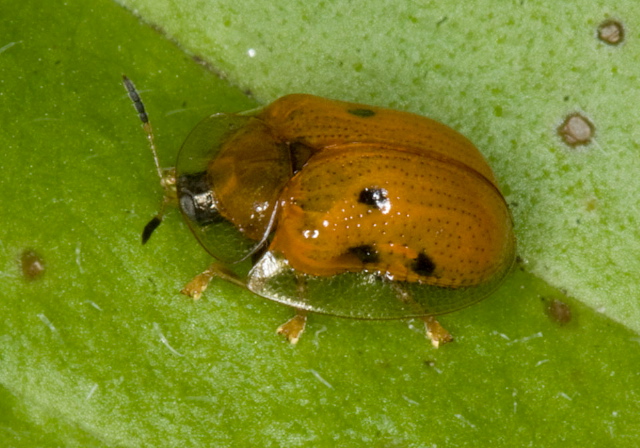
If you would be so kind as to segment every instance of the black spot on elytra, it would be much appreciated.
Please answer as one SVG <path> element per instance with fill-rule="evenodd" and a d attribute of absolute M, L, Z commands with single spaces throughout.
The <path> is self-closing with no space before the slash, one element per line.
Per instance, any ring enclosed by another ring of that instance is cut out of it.
<path fill-rule="evenodd" d="M 387 196 L 387 192 L 385 189 L 374 187 L 370 187 L 362 190 L 359 194 L 358 198 L 358 202 L 369 206 L 373 208 L 378 209 L 388 208 L 389 204 L 389 200 Z"/>
<path fill-rule="evenodd" d="M 371 263 L 375 263 L 379 261 L 379 255 L 376 249 L 371 245 L 360 245 L 348 249 L 348 253 L 356 256 L 361 262 L 366 264 Z"/>
<path fill-rule="evenodd" d="M 414 259 L 410 266 L 411 270 L 413 270 L 418 275 L 427 277 L 432 275 L 436 267 L 432 259 L 423 252 L 421 252 L 416 259 Z"/>
<path fill-rule="evenodd" d="M 358 109 L 351 109 L 347 111 L 349 113 L 356 116 L 363 118 L 367 118 L 372 117 L 376 115 L 376 112 L 370 109 L 360 108 L 356 108 Z"/>

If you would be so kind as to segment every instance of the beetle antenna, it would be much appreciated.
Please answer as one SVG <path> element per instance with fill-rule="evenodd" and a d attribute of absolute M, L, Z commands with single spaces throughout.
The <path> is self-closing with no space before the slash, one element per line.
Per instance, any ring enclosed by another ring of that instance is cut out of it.
<path fill-rule="evenodd" d="M 141 122 L 148 139 L 150 147 L 156 167 L 158 175 L 161 180 L 163 177 L 163 171 L 160 165 L 154 140 L 154 137 L 151 124 L 147 113 L 141 98 L 134 84 L 126 75 L 122 75 L 123 83 L 131 100 Z"/>
<path fill-rule="evenodd" d="M 153 232 L 162 222 L 166 205 L 176 193 L 173 193 L 175 186 L 175 175 L 174 170 L 165 170 L 161 167 L 155 144 L 152 127 L 147 113 L 141 98 L 135 86 L 131 80 L 123 74 L 122 77 L 123 84 L 137 112 L 143 128 L 146 134 L 160 181 L 165 192 L 163 202 L 159 213 L 144 227 L 142 235 L 142 244 L 145 244 L 151 236 Z"/>

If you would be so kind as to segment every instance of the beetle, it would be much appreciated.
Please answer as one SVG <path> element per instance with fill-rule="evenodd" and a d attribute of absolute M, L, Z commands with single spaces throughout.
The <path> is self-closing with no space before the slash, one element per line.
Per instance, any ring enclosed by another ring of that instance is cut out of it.
<path fill-rule="evenodd" d="M 176 201 L 192 233 L 216 261 L 180 291 L 197 300 L 214 277 L 222 278 L 261 296 L 295 308 L 297 314 L 277 330 L 295 344 L 304 330 L 308 311 L 358 319 L 397 319 L 417 317 L 425 321 L 427 334 L 435 347 L 453 339 L 434 317 L 460 309 L 489 296 L 500 284 L 514 264 L 516 246 L 512 218 L 491 168 L 476 147 L 464 136 L 441 123 L 416 114 L 302 94 L 287 95 L 262 108 L 235 114 L 214 114 L 201 121 L 188 136 L 179 153 L 175 169 L 163 170 L 158 160 L 149 119 L 133 83 L 123 75 L 123 81 L 147 133 L 156 166 L 165 194 L 160 212 L 143 230 L 143 244 L 160 224 L 167 204 Z M 237 275 L 230 267 L 249 258 L 253 264 L 246 276 Z"/>

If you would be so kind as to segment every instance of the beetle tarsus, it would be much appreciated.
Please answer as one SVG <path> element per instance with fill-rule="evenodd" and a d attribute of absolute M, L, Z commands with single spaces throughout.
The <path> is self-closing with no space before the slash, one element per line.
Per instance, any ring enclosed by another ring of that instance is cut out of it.
<path fill-rule="evenodd" d="M 290 343 L 295 345 L 297 343 L 305 329 L 307 318 L 307 313 L 305 310 L 297 309 L 295 316 L 283 324 L 277 329 L 277 333 L 282 335 L 286 337 Z"/>
<path fill-rule="evenodd" d="M 445 344 L 453 341 L 453 336 L 438 322 L 434 316 L 426 316 L 422 318 L 425 323 L 426 333 L 427 337 L 431 340 L 432 344 L 437 349 L 441 344 Z"/>
<path fill-rule="evenodd" d="M 199 299 L 207 288 L 209 284 L 214 277 L 220 278 L 226 281 L 246 289 L 246 282 L 241 279 L 233 272 L 225 266 L 218 262 L 214 262 L 204 271 L 192 279 L 181 291 L 181 293 L 190 297 L 195 300 Z"/>
<path fill-rule="evenodd" d="M 203 272 L 192 279 L 180 292 L 185 295 L 189 296 L 195 300 L 199 299 L 207 288 L 210 282 L 215 275 L 215 271 L 210 267 Z"/>

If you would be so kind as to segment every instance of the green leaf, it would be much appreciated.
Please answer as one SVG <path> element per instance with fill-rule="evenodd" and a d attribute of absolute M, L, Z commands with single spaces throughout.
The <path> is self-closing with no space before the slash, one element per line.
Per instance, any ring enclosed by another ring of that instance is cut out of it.
<path fill-rule="evenodd" d="M 0 30 L 1 165 L 0 263 L 0 438 L 6 446 L 553 446 L 636 446 L 640 438 L 638 380 L 638 312 L 635 250 L 639 240 L 635 226 L 637 122 L 635 78 L 636 32 L 620 47 L 609 47 L 595 40 L 595 28 L 612 11 L 605 2 L 578 7 L 578 3 L 500 2 L 431 6 L 375 1 L 360 10 L 350 3 L 234 2 L 199 5 L 154 2 L 152 7 L 131 3 L 152 23 L 179 42 L 194 58 L 112 2 L 68 0 L 64 3 L 23 2 L 0 7 L 5 23 Z M 492 299 L 440 319 L 457 340 L 437 350 L 427 344 L 420 321 L 354 321 L 313 315 L 302 341 L 293 348 L 273 333 L 292 311 L 221 282 L 214 282 L 201 301 L 193 303 L 177 292 L 211 261 L 174 211 L 145 246 L 140 246 L 140 231 L 160 206 L 161 192 L 144 134 L 119 79 L 124 72 L 138 85 L 151 117 L 162 162 L 169 167 L 187 133 L 208 113 L 246 110 L 259 104 L 206 69 L 212 66 L 265 101 L 295 90 L 415 111 L 437 118 L 469 136 L 486 153 L 513 205 L 521 256 L 530 262 L 525 268 L 573 293 L 579 300 L 569 298 L 519 268 Z M 554 131 L 566 113 L 578 110 L 589 116 L 596 128 L 596 142 L 579 150 L 566 147 Z M 42 276 L 25 275 L 22 265 L 27 250 L 36 251 L 45 267 Z M 567 324 L 545 311 L 553 299 L 567 303 L 572 317 Z M 617 2 L 615 13 L 632 24 L 640 15 L 633 2 Z"/>

